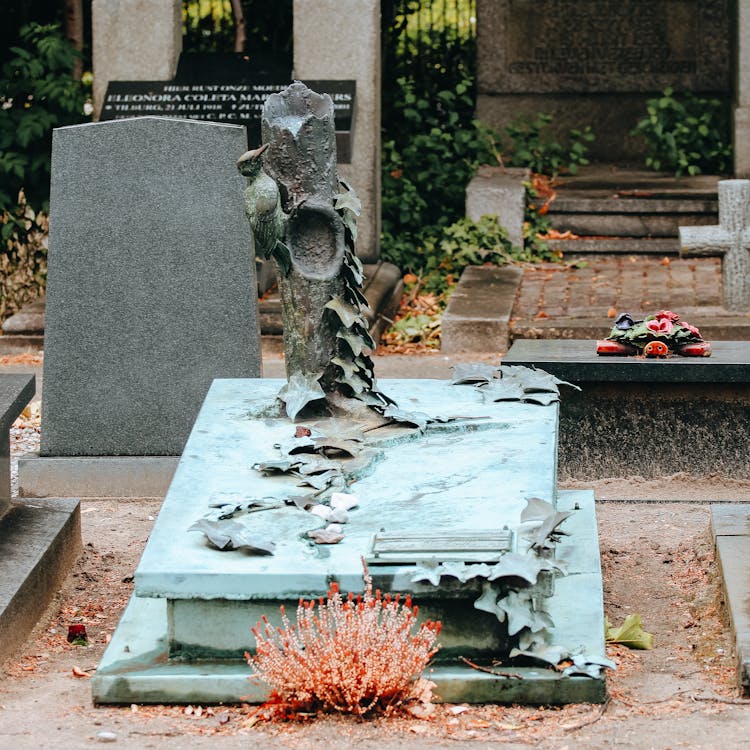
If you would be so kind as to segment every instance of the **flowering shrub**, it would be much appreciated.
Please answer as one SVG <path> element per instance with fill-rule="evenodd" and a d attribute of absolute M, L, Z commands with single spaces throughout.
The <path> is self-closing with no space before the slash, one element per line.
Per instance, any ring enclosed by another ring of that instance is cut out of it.
<path fill-rule="evenodd" d="M 628 313 L 624 313 L 618 316 L 608 338 L 610 340 L 631 346 L 640 351 L 644 350 L 650 342 L 662 342 L 673 352 L 679 351 L 684 346 L 703 342 L 699 329 L 686 322 L 680 320 L 679 315 L 671 311 L 661 310 L 656 313 L 648 316 L 643 320 L 637 321 Z"/>
<path fill-rule="evenodd" d="M 256 640 L 256 655 L 245 654 L 253 670 L 252 679 L 259 679 L 272 689 L 266 706 L 272 718 L 292 718 L 318 711 L 347 713 L 361 716 L 378 713 L 388 715 L 411 700 L 424 700 L 425 680 L 419 677 L 439 647 L 436 643 L 441 623 L 428 621 L 417 626 L 418 607 L 413 606 L 409 596 L 373 593 L 372 579 L 365 567 L 363 596 L 350 594 L 343 600 L 336 583 L 332 583 L 325 600 L 300 601 L 297 611 L 297 622 L 293 626 L 281 606 L 282 627 L 273 627 L 265 617 L 252 630 Z"/>

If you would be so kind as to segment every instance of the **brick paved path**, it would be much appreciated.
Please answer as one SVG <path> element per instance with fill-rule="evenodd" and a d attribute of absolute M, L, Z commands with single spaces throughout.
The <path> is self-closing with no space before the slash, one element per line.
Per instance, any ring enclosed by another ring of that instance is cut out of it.
<path fill-rule="evenodd" d="M 586 267 L 577 269 L 566 267 L 573 259 L 566 257 L 565 266 L 550 264 L 526 269 L 513 311 L 512 319 L 515 326 L 525 326 L 548 319 L 565 319 L 596 318 L 606 324 L 608 312 L 613 308 L 618 312 L 648 313 L 660 309 L 671 309 L 687 316 L 697 308 L 715 314 L 721 313 L 721 262 L 719 258 L 682 259 L 670 258 L 668 262 L 658 256 L 586 256 Z"/>

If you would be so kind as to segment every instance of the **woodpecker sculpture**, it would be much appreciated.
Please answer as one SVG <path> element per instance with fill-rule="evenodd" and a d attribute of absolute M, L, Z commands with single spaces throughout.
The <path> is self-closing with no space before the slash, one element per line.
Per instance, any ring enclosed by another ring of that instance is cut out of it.
<path fill-rule="evenodd" d="M 268 147 L 267 143 L 258 148 L 248 151 L 240 157 L 237 163 L 238 170 L 247 180 L 248 185 L 244 192 L 245 210 L 255 241 L 256 253 L 267 259 L 274 257 L 282 274 L 286 277 L 291 267 L 290 251 L 284 242 L 288 217 L 282 209 L 278 184 L 262 169 L 262 156 Z"/>

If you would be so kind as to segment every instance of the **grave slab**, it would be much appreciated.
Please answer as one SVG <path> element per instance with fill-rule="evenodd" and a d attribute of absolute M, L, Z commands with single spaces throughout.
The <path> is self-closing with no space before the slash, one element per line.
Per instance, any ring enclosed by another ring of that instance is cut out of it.
<path fill-rule="evenodd" d="M 656 477 L 682 472 L 697 475 L 717 474 L 735 478 L 750 478 L 750 460 L 745 447 L 750 439 L 750 342 L 717 341 L 712 343 L 713 353 L 709 358 L 672 357 L 662 360 L 633 357 L 606 357 L 595 354 L 595 341 L 577 340 L 528 340 L 515 340 L 502 364 L 534 366 L 581 386 L 582 392 L 567 393 L 560 410 L 560 476 L 581 479 L 634 475 Z"/>
<path fill-rule="evenodd" d="M 734 646 L 736 657 L 737 680 L 738 686 L 746 695 L 750 692 L 750 586 L 747 573 L 750 569 L 750 510 L 740 505 L 714 505 L 711 509 L 711 524 L 730 622 L 735 641 Z"/>
<path fill-rule="evenodd" d="M 243 127 L 148 117 L 59 128 L 53 134 L 49 268 L 46 308 L 42 456 L 139 456 L 179 455 L 213 377 L 258 377 L 260 369 L 255 273 L 251 235 L 242 209 L 242 182 L 234 163 L 247 147 Z"/>
<path fill-rule="evenodd" d="M 8 512 L 0 518 L 0 664 L 10 657 L 17 648 L 21 646 L 59 588 L 80 553 L 81 547 L 80 512 L 78 499 L 46 498 L 42 500 L 14 502 Z"/>
<path fill-rule="evenodd" d="M 294 437 L 294 423 L 279 417 L 271 404 L 283 381 L 216 380 L 204 403 L 137 571 L 134 596 L 91 684 L 98 703 L 263 700 L 264 694 L 247 682 L 248 668 L 240 656 L 250 645 L 249 628 L 263 612 L 273 620 L 279 604 L 325 593 L 332 579 L 345 591 L 362 591 L 362 556 L 368 557 L 376 586 L 388 590 L 407 592 L 442 618 L 447 656 L 429 675 L 450 700 L 560 702 L 604 700 L 604 678 L 570 677 L 539 667 L 520 667 L 526 679 L 509 682 L 454 663 L 457 655 L 508 649 L 507 638 L 495 617 L 472 608 L 478 591 L 442 583 L 438 593 L 432 584 L 412 581 L 416 567 L 402 563 L 376 564 L 371 557 L 374 532 L 461 534 L 507 526 L 515 549 L 524 550 L 519 518 L 528 498 L 537 497 L 573 514 L 556 554 L 569 565 L 569 575 L 551 582 L 545 603 L 555 621 L 555 642 L 599 654 L 604 653 L 600 571 L 592 493 L 566 493 L 559 498 L 556 488 L 557 406 L 487 402 L 479 389 L 436 381 L 381 381 L 380 388 L 407 409 L 434 415 L 461 415 L 459 420 L 432 427 L 423 436 L 413 429 L 397 428 L 368 443 L 368 462 L 349 471 L 350 491 L 360 500 L 347 522 L 343 543 L 319 547 L 306 542 L 306 531 L 326 524 L 308 513 L 285 507 L 253 514 L 249 526 L 255 534 L 274 538 L 275 554 L 259 557 L 236 552 L 221 553 L 209 547 L 201 534 L 187 530 L 217 502 L 243 503 L 262 496 L 267 503 L 305 492 L 292 477 L 264 477 L 251 466 L 279 455 L 274 445 Z M 326 419 L 302 423 L 325 432 Z"/>
<path fill-rule="evenodd" d="M 0 376 L 0 665 L 22 644 L 51 599 L 79 553 L 81 545 L 79 505 L 77 500 L 46 499 L 32 503 L 15 501 L 11 496 L 10 471 L 10 446 L 9 433 L 11 426 L 35 393 L 35 376 L 26 374 L 8 374 Z"/>

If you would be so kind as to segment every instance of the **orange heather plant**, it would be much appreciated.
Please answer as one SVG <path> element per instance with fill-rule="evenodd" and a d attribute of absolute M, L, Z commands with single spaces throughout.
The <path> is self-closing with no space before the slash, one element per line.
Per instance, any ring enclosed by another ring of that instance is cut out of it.
<path fill-rule="evenodd" d="M 332 582 L 325 600 L 299 600 L 296 625 L 291 624 L 282 605 L 281 609 L 282 627 L 273 627 L 265 617 L 252 630 L 256 640 L 256 655 L 245 654 L 254 672 L 251 679 L 264 681 L 272 690 L 264 708 L 270 710 L 270 718 L 297 718 L 305 714 L 334 711 L 362 716 L 369 714 L 389 715 L 410 700 L 424 701 L 432 685 L 420 675 L 440 646 L 435 644 L 442 625 L 438 622 L 417 623 L 418 609 L 407 596 L 373 593 L 372 579 L 365 564 L 364 571 L 365 594 L 342 598 L 337 584 Z"/>

